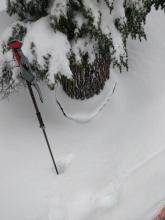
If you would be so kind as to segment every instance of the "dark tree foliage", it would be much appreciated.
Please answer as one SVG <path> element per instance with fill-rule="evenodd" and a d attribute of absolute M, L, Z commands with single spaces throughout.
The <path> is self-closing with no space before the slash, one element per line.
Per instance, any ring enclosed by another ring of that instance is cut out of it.
<path fill-rule="evenodd" d="M 9 14 L 10 15 L 17 14 L 20 19 L 26 21 L 39 19 L 40 17 L 45 16 L 49 13 L 47 12 L 50 2 L 49 0 L 33 0 L 29 1 L 25 0 L 20 0 L 16 1 L 8 0 L 8 4 L 7 11 Z"/>

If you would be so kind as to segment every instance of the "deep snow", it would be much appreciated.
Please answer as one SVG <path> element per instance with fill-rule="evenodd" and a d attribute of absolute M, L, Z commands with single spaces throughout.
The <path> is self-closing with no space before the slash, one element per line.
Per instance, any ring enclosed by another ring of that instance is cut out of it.
<path fill-rule="evenodd" d="M 146 29 L 148 41 L 138 42 L 129 40 L 128 44 L 129 62 L 129 71 L 121 74 L 116 70 L 111 70 L 113 79 L 118 83 L 114 94 L 104 109 L 91 121 L 85 124 L 80 124 L 67 120 L 62 114 L 55 101 L 55 94 L 43 86 L 42 90 L 45 97 L 45 104 L 39 104 L 46 126 L 55 157 L 64 173 L 57 177 L 53 169 L 43 136 L 39 129 L 32 104 L 27 90 L 23 90 L 0 103 L 0 201 L 0 218 L 4 220 L 107 220 L 149 220 L 161 205 L 165 205 L 165 191 L 164 187 L 165 183 L 164 163 L 165 151 L 165 85 L 165 64 L 164 60 L 165 48 L 164 36 L 165 32 L 165 16 L 163 12 L 157 12 L 153 11 L 147 20 Z M 60 101 L 67 104 L 65 108 L 73 117 L 82 116 L 94 113 L 100 104 L 100 97 L 94 99 L 87 103 L 73 102 L 63 94 L 58 93 Z M 9 23 L 7 16 L 2 13 L 1 20 Z M 102 95 L 108 94 L 109 90 L 107 85 Z M 0 30 L 4 30 L 4 24 L 1 24 Z"/>

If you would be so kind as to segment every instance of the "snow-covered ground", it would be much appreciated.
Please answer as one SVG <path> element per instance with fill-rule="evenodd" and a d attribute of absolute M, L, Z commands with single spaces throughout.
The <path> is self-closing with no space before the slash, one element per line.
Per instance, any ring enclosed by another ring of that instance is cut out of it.
<path fill-rule="evenodd" d="M 45 97 L 45 104 L 39 104 L 46 126 L 51 145 L 59 168 L 65 172 L 57 176 L 53 168 L 44 139 L 38 125 L 33 107 L 27 90 L 23 90 L 7 99 L 0 102 L 0 219 L 5 220 L 110 220 L 151 220 L 153 215 L 161 206 L 165 205 L 165 174 L 164 169 L 165 147 L 165 66 L 165 43 L 164 39 L 165 31 L 165 16 L 163 12 L 157 12 L 153 11 L 147 19 L 146 30 L 148 37 L 148 41 L 138 42 L 129 40 L 128 44 L 129 60 L 129 71 L 121 74 L 111 69 L 113 81 L 118 83 L 115 92 L 104 109 L 90 122 L 81 124 L 66 119 L 62 114 L 55 101 L 55 94 L 43 86 L 42 90 Z M 59 91 L 57 95 L 64 106 L 68 114 L 81 119 L 95 113 L 109 92 L 109 83 L 101 96 L 85 103 L 72 101 Z M 8 16 L 1 12 L 0 30 L 10 23 Z"/>

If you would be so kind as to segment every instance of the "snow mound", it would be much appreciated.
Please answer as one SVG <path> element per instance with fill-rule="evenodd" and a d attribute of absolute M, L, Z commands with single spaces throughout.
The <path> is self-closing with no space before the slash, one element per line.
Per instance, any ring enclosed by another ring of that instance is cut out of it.
<path fill-rule="evenodd" d="M 82 190 L 80 191 L 76 194 L 68 201 L 66 201 L 66 198 L 61 196 L 60 194 L 57 198 L 57 194 L 52 200 L 49 209 L 48 219 L 51 220 L 82 220 L 97 219 L 99 220 L 104 212 L 111 210 L 114 206 L 118 204 L 119 198 L 119 194 L 115 186 L 111 182 L 107 187 L 100 192 L 98 193 L 93 193 L 87 190 Z"/>
<path fill-rule="evenodd" d="M 118 204 L 119 200 L 119 190 L 117 185 L 113 183 L 111 183 L 104 189 L 103 190 L 97 197 L 96 195 L 96 198 L 95 203 L 97 208 L 101 209 L 106 210 L 113 208 L 114 206 Z"/>

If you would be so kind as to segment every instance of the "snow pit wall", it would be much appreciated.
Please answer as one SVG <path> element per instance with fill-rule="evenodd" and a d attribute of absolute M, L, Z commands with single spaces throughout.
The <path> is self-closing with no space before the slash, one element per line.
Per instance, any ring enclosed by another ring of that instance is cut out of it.
<path fill-rule="evenodd" d="M 60 77 L 60 79 L 59 80 L 63 88 L 63 89 L 68 96 L 74 99 L 79 99 L 81 100 L 88 99 L 96 95 L 100 94 L 101 90 L 103 90 L 106 81 L 109 79 L 110 75 L 110 63 L 111 63 L 109 55 L 105 56 L 97 56 L 93 64 L 88 63 L 80 65 L 70 63 L 70 67 L 72 71 L 73 75 L 73 79 L 68 79 L 68 78 L 64 76 Z"/>

